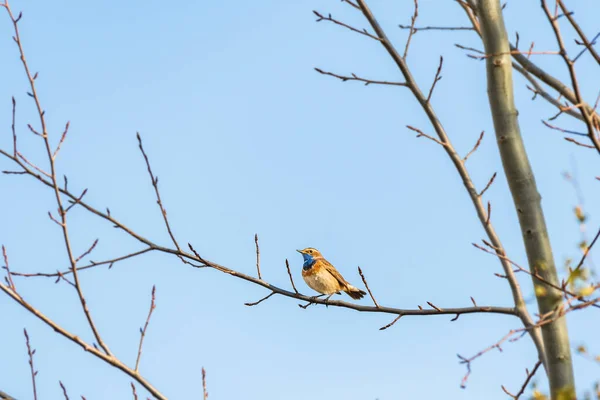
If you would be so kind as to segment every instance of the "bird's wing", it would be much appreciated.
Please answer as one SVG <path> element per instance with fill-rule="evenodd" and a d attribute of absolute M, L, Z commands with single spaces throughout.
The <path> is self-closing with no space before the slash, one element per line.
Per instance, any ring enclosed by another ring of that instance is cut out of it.
<path fill-rule="evenodd" d="M 323 262 L 323 266 L 327 272 L 328 272 L 339 282 L 342 287 L 347 287 L 349 284 L 342 276 L 332 264 L 327 261 L 327 260 L 323 259 L 322 262 Z"/>

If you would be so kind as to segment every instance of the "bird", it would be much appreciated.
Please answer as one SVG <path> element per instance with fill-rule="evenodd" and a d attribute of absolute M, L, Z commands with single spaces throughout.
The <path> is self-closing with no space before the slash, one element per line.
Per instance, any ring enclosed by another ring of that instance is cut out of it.
<path fill-rule="evenodd" d="M 302 255 L 304 260 L 302 274 L 304 280 L 309 287 L 323 295 L 328 295 L 327 300 L 334 294 L 338 294 L 342 291 L 346 292 L 351 298 L 358 300 L 365 296 L 366 292 L 357 288 L 346 281 L 343 277 L 331 263 L 327 261 L 317 249 L 309 247 L 302 250 L 296 250 Z"/>

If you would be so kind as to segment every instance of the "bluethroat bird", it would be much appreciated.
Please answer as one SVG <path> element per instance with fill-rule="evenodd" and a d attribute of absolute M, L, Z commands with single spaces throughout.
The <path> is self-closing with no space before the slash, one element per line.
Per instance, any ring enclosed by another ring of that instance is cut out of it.
<path fill-rule="evenodd" d="M 303 255 L 304 260 L 302 274 L 304 280 L 309 287 L 318 292 L 325 295 L 329 295 L 327 299 L 337 292 L 338 295 L 342 291 L 346 292 L 352 299 L 361 299 L 367 293 L 355 287 L 346 281 L 333 265 L 327 261 L 317 249 L 311 248 L 307 248 L 302 250 L 296 250 Z"/>

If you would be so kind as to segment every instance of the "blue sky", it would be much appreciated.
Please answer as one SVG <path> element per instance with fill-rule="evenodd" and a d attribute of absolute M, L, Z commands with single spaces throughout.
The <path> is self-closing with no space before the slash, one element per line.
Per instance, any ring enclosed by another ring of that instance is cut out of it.
<path fill-rule="evenodd" d="M 272 284 L 289 287 L 284 261 L 288 257 L 299 290 L 312 293 L 300 279 L 301 257 L 294 249 L 315 246 L 355 285 L 363 287 L 355 267 L 361 266 L 380 304 L 412 309 L 429 301 L 441 307 L 469 306 L 471 295 L 482 305 L 512 305 L 508 285 L 493 275 L 501 270 L 498 261 L 470 246 L 485 235 L 458 176 L 442 148 L 404 128 L 410 124 L 431 133 L 426 117 L 406 89 L 345 83 L 317 74 L 313 68 L 380 79 L 402 80 L 381 45 L 328 23 L 315 23 L 313 8 L 360 27 L 368 27 L 359 13 L 338 1 L 190 2 L 25 2 L 14 0 L 11 7 L 24 13 L 20 31 L 32 70 L 39 71 L 38 88 L 56 144 L 66 120 L 72 125 L 58 162 L 59 173 L 68 175 L 71 188 L 88 188 L 87 200 L 158 243 L 169 244 L 134 134 L 141 132 L 174 230 L 181 243 L 189 242 L 208 259 L 249 274 L 255 274 L 254 233 L 260 234 L 262 276 Z M 207 369 L 210 399 L 387 399 L 409 398 L 504 399 L 500 384 L 516 392 L 537 357 L 528 337 L 476 360 L 466 391 L 458 387 L 465 371 L 455 354 L 474 355 L 520 324 L 515 318 L 486 315 L 461 316 L 455 323 L 448 317 L 406 317 L 385 332 L 377 330 L 394 317 L 321 307 L 298 308 L 294 300 L 277 296 L 251 309 L 242 303 L 261 299 L 268 291 L 215 271 L 190 269 L 174 258 L 156 254 L 80 274 L 89 305 L 109 347 L 132 366 L 154 283 L 157 288 L 157 305 L 145 343 L 140 371 L 160 390 L 174 400 L 200 397 L 202 365 Z M 482 48 L 474 33 L 420 33 L 414 37 L 408 61 L 419 84 L 428 89 L 442 54 L 445 70 L 431 101 L 458 151 L 467 153 L 483 129 L 487 132 L 481 148 L 467 164 L 480 189 L 496 170 L 500 175 L 485 197 L 493 203 L 492 221 L 513 260 L 526 264 L 517 221 L 494 141 L 486 94 L 484 63 L 469 59 L 453 43 Z M 72 397 L 83 394 L 89 399 L 130 399 L 129 378 L 60 337 L 5 296 L 1 296 L 3 361 L 0 366 L 0 388 L 20 399 L 32 398 L 22 328 L 27 327 L 34 347 L 39 389 L 46 399 L 62 398 L 57 380 L 62 380 Z M 539 122 L 556 112 L 541 99 L 533 101 L 522 77 L 514 75 L 520 124 L 542 197 L 557 264 L 578 256 L 580 234 L 572 211 L 578 197 L 560 174 L 575 167 L 583 190 L 590 232 L 599 224 L 593 207 L 599 196 L 597 154 L 569 144 Z M 0 176 L 0 242 L 7 246 L 12 270 L 52 272 L 67 267 L 59 230 L 46 216 L 53 207 L 52 193 L 24 176 Z M 10 97 L 17 97 L 20 150 L 43 164 L 43 147 L 25 126 L 36 119 L 5 12 L 0 13 L 0 41 L 3 69 L 0 91 L 0 146 L 10 147 Z M 17 280 L 22 295 L 50 317 L 87 340 L 92 341 L 72 288 L 43 279 Z M 133 240 L 78 208 L 69 216 L 76 254 L 84 251 L 96 237 L 101 239 L 91 259 L 99 261 L 143 248 Z M 536 2 L 508 2 L 506 18 L 511 38 L 518 29 L 524 47 L 534 40 L 538 49 L 555 50 L 549 26 Z M 390 38 L 402 49 L 407 34 L 396 25 L 409 23 L 413 2 L 370 2 Z M 457 3 L 421 0 L 420 25 L 467 25 L 467 21 Z M 584 343 L 600 354 L 600 343 L 592 341 L 600 325 L 592 310 L 568 317 L 572 344 Z M 577 65 L 585 96 L 592 103 L 597 96 L 592 59 L 583 56 Z M 574 355 L 579 390 L 587 389 L 600 374 L 599 366 Z M 591 37 L 597 28 L 592 0 L 577 2 L 579 22 Z M 535 60 L 562 79 L 568 78 L 562 62 L 554 56 L 538 56 Z M 532 298 L 531 282 L 524 275 L 521 279 L 526 298 Z M 562 127 L 581 129 L 577 122 L 561 117 Z M 12 166 L 2 158 L 1 170 Z"/>

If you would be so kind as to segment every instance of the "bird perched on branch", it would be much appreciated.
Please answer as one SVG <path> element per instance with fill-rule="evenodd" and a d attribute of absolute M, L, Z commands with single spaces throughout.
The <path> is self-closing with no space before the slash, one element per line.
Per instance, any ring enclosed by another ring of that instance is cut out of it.
<path fill-rule="evenodd" d="M 304 280 L 309 287 L 318 292 L 325 295 L 329 295 L 327 299 L 336 293 L 340 294 L 341 290 L 345 292 L 354 299 L 360 299 L 367 293 L 355 287 L 347 282 L 332 264 L 327 261 L 317 249 L 308 247 L 302 250 L 296 250 L 303 255 L 304 260 L 302 274 Z"/>

